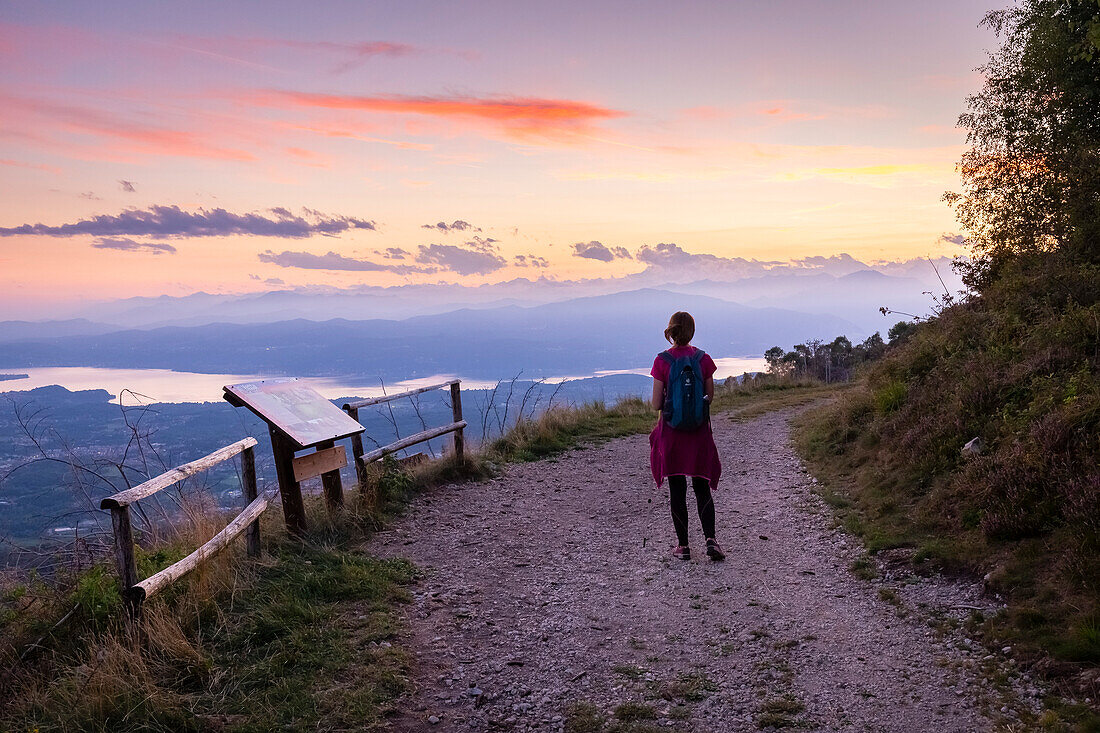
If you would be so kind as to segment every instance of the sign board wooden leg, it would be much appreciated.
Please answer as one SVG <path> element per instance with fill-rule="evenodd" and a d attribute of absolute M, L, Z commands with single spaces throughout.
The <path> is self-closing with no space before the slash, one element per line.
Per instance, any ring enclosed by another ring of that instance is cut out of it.
<path fill-rule="evenodd" d="M 344 503 L 343 496 L 342 480 L 338 469 L 322 474 L 321 478 L 327 507 L 330 512 L 334 512 L 342 509 Z M 334 447 L 334 441 L 327 441 L 318 445 L 318 450 L 328 449 Z"/>
<path fill-rule="evenodd" d="M 279 484 L 281 499 L 287 530 L 291 535 L 299 537 L 305 534 L 306 522 L 300 484 L 294 479 L 293 464 L 294 452 L 293 448 L 280 433 L 273 428 L 269 428 L 273 450 L 276 472 Z"/>
<path fill-rule="evenodd" d="M 357 479 L 360 487 L 366 486 L 367 480 L 365 464 L 360 460 L 364 452 L 362 438 L 362 434 L 358 433 L 351 436 L 351 440 L 353 457 L 352 459 L 355 466 Z M 358 422 L 358 408 L 347 407 L 346 410 L 350 417 Z"/>

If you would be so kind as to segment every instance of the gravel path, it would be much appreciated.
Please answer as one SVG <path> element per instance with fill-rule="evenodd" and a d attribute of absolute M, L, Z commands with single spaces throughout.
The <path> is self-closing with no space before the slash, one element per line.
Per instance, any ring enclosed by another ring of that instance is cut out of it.
<path fill-rule="evenodd" d="M 840 532 L 789 444 L 788 410 L 741 423 L 717 414 L 713 427 L 726 474 L 716 496 L 719 538 L 730 557 L 723 563 L 708 563 L 690 495 L 693 560 L 687 564 L 668 555 L 674 539 L 665 490 L 655 488 L 648 473 L 648 436 L 634 436 L 572 451 L 555 459 L 508 466 L 503 476 L 486 482 L 445 487 L 417 500 L 406 517 L 371 542 L 370 552 L 408 557 L 426 571 L 408 609 L 415 689 L 395 725 L 398 730 L 562 730 L 570 713 L 649 717 L 651 725 L 686 731 L 760 730 L 787 725 L 837 731 L 977 731 L 1009 728 L 1021 711 L 1034 710 L 1038 689 L 1000 654 L 992 655 L 966 637 L 960 627 L 974 608 L 993 611 L 997 605 L 975 586 L 939 577 L 920 578 L 876 560 L 881 576 L 873 581 L 857 578 L 849 568 L 863 553 L 858 541 Z"/>

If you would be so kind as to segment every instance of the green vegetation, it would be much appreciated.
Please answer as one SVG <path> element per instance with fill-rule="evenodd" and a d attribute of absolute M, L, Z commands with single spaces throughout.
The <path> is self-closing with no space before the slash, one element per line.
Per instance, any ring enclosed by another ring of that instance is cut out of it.
<path fill-rule="evenodd" d="M 1100 642 L 1095 632 L 1100 613 L 1100 386 L 1097 357 L 1100 335 L 1100 268 L 1005 273 L 979 297 L 947 309 L 933 322 L 921 324 L 906 341 L 869 369 L 866 380 L 831 405 L 799 419 L 796 433 L 800 450 L 823 480 L 822 491 L 847 530 L 863 538 L 870 552 L 893 547 L 913 547 L 915 561 L 987 576 L 988 586 L 1011 601 L 1009 614 L 989 621 L 986 628 L 1023 658 L 1035 660 L 1040 649 L 1065 663 L 1046 668 L 1073 677 L 1086 665 L 1100 664 Z M 985 446 L 979 455 L 965 456 L 962 446 L 977 436 Z M 856 573 L 872 575 L 874 566 L 859 562 Z"/>
<path fill-rule="evenodd" d="M 1010 10 L 991 14 L 987 20 L 1006 40 L 985 69 L 986 84 L 959 123 L 969 129 L 970 149 L 961 162 L 964 192 L 947 196 L 969 234 L 973 257 L 958 264 L 971 291 L 961 302 L 945 292 L 936 317 L 892 333 L 894 345 L 878 362 L 868 365 L 862 384 L 826 407 L 803 417 L 798 430 L 799 448 L 825 480 L 822 492 L 848 530 L 863 537 L 870 552 L 892 547 L 914 548 L 914 561 L 983 575 L 989 587 L 1009 599 L 1009 612 L 983 622 L 983 631 L 999 644 L 1010 643 L 1017 658 L 1096 699 L 1088 670 L 1100 663 L 1100 316 L 1100 36 L 1100 5 L 1091 1 L 1026 0 Z"/>
<path fill-rule="evenodd" d="M 664 682 L 658 686 L 658 694 L 663 698 L 670 701 L 677 701 L 698 702 L 704 699 L 711 693 L 717 690 L 717 685 L 703 674 L 682 674 L 674 680 Z"/>
<path fill-rule="evenodd" d="M 610 717 L 601 712 L 597 706 L 587 702 L 578 702 L 571 705 L 567 711 L 565 726 L 566 733 L 657 733 L 670 730 L 652 722 L 657 720 L 657 711 L 649 704 L 629 702 L 618 705 Z M 690 712 L 678 707 L 669 716 L 679 720 L 690 719 Z"/>
<path fill-rule="evenodd" d="M 565 729 L 567 733 L 598 733 L 603 730 L 606 721 L 605 717 L 594 704 L 585 702 L 573 703 L 567 710 Z"/>
<path fill-rule="evenodd" d="M 792 696 L 786 696 L 769 700 L 761 705 L 756 720 L 758 728 L 770 728 L 801 727 L 801 723 L 794 717 L 805 710 L 804 705 Z"/>
<path fill-rule="evenodd" d="M 628 722 L 644 720 L 653 720 L 657 718 L 656 710 L 651 705 L 629 702 L 618 705 L 614 712 L 615 718 L 621 721 Z"/>

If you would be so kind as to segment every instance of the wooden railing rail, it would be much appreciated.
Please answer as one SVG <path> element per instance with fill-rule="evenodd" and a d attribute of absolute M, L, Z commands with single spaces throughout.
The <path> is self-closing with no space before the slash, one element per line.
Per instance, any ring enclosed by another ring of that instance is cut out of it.
<path fill-rule="evenodd" d="M 467 425 L 462 415 L 460 380 L 454 379 L 448 381 L 390 395 L 345 403 L 343 408 L 353 420 L 359 421 L 359 409 L 417 395 L 426 392 L 449 387 L 450 391 L 453 421 L 448 425 L 423 431 L 366 453 L 364 451 L 361 433 L 351 437 L 356 470 L 360 485 L 366 482 L 366 465 L 384 456 L 449 433 L 453 433 L 453 445 L 455 457 L 460 462 L 464 460 L 464 429 Z"/>
<path fill-rule="evenodd" d="M 122 589 L 122 595 L 133 612 L 139 611 L 142 602 L 165 586 L 195 569 L 205 560 L 221 551 L 236 537 L 245 532 L 248 554 L 253 557 L 260 553 L 259 517 L 270 503 L 272 495 L 258 496 L 254 451 L 257 441 L 250 437 L 220 449 L 202 458 L 171 470 L 134 487 L 101 500 L 101 509 L 111 510 L 114 535 L 114 554 Z M 130 511 L 130 504 L 233 457 L 241 454 L 241 473 L 242 487 L 249 504 L 228 526 L 185 558 L 142 581 L 138 581 L 134 550 L 135 546 Z"/>
<path fill-rule="evenodd" d="M 257 497 L 231 522 L 222 530 L 192 553 L 172 565 L 137 583 L 128 590 L 132 601 L 139 604 L 163 588 L 195 569 L 206 560 L 214 556 L 226 547 L 241 534 L 249 530 L 267 508 L 276 494 L 272 491 Z"/>
<path fill-rule="evenodd" d="M 468 425 L 464 420 L 444 426 L 420 432 L 364 454 L 359 458 L 365 463 L 370 463 L 383 457 L 419 443 L 424 442 L 451 432 L 456 432 L 464 429 Z"/>
<path fill-rule="evenodd" d="M 460 380 L 456 379 L 398 393 L 346 403 L 342 407 L 346 411 L 350 408 L 356 409 L 367 407 L 417 395 L 422 393 L 460 384 Z"/>
<path fill-rule="evenodd" d="M 209 468 L 242 452 L 246 449 L 254 447 L 258 444 L 256 439 L 250 437 L 220 449 L 204 457 L 178 467 L 129 489 L 106 498 L 101 503 L 101 509 L 111 509 L 124 507 Z"/>

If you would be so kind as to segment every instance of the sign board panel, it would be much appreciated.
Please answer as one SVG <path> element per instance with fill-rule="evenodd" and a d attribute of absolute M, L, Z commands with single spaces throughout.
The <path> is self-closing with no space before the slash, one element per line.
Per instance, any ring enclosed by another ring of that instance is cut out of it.
<path fill-rule="evenodd" d="M 224 398 L 233 405 L 246 407 L 287 436 L 301 448 L 311 447 L 323 442 L 342 439 L 364 431 L 363 427 L 344 412 L 309 386 L 295 378 L 281 378 L 224 386 Z"/>
<path fill-rule="evenodd" d="M 292 464 L 295 481 L 301 482 L 341 468 L 347 465 L 347 459 L 344 446 L 340 445 L 322 449 L 294 458 Z"/>

